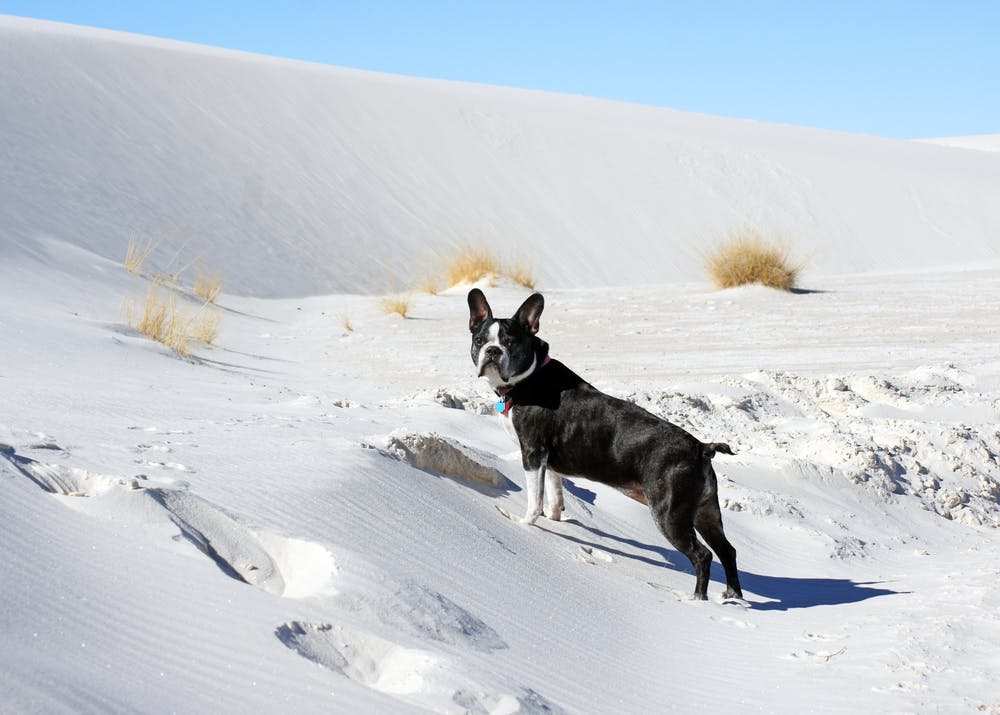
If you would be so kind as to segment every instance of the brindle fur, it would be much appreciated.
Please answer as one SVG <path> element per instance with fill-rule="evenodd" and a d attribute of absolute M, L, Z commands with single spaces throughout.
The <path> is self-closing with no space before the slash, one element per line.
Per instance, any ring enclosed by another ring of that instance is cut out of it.
<path fill-rule="evenodd" d="M 716 452 L 734 454 L 725 443 L 703 443 L 683 429 L 656 416 L 634 404 L 600 392 L 560 362 L 552 359 L 510 389 L 508 399 L 513 403 L 512 420 L 519 440 L 524 470 L 543 474 L 546 468 L 567 475 L 575 475 L 623 489 L 640 486 L 655 522 L 667 540 L 690 560 L 696 573 L 695 598 L 706 599 L 712 553 L 696 538 L 699 533 L 720 559 L 726 574 L 727 587 L 723 598 L 742 598 L 734 548 L 724 534 L 716 476 L 711 461 Z M 542 297 L 538 293 L 529 298 L 514 317 L 504 322 L 519 345 L 520 364 L 510 368 L 513 374 L 528 369 L 533 358 L 540 367 L 547 357 L 548 345 L 536 336 Z M 472 335 L 488 330 L 493 318 L 482 292 L 475 288 L 469 295 Z M 532 319 L 526 325 L 524 315 Z M 478 358 L 474 347 L 473 360 Z"/>

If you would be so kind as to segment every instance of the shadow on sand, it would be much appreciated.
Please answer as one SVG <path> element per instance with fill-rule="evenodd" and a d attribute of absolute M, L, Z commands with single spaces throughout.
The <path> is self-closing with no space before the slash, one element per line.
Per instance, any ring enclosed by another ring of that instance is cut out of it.
<path fill-rule="evenodd" d="M 785 611 L 795 609 L 855 603 L 877 597 L 907 593 L 882 587 L 879 583 L 857 582 L 848 579 L 771 576 L 751 573 L 740 569 L 740 580 L 751 609 L 762 611 Z M 595 548 L 620 557 L 642 562 L 653 566 L 691 574 L 693 591 L 693 571 L 684 555 L 670 548 L 650 545 L 612 534 L 574 520 L 564 522 L 575 525 L 605 541 L 605 543 L 595 543 L 579 537 L 545 528 L 540 522 L 535 523 L 551 534 L 578 544 Z M 711 578 L 714 583 L 726 584 L 723 570 L 717 560 L 713 560 Z M 630 548 L 625 550 L 608 546 L 606 540 L 615 541 Z M 649 552 L 655 556 L 637 553 L 632 549 Z M 767 600 L 755 600 L 754 595 Z"/>

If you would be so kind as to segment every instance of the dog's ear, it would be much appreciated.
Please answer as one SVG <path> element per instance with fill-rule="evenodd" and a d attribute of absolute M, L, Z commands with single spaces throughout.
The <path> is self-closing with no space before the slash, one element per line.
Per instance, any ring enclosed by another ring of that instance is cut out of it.
<path fill-rule="evenodd" d="M 485 296 L 481 290 L 477 288 L 473 288 L 468 295 L 468 303 L 470 311 L 470 319 L 469 326 L 471 332 L 475 332 L 485 321 L 492 319 L 492 312 Z"/>
<path fill-rule="evenodd" d="M 544 297 L 539 293 L 535 293 L 528 297 L 515 314 L 514 319 L 520 322 L 532 335 L 537 334 L 540 326 L 539 319 L 544 307 Z"/>

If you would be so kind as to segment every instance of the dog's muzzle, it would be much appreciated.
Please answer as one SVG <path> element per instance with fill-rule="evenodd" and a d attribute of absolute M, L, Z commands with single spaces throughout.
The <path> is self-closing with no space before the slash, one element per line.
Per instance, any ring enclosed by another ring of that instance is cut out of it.
<path fill-rule="evenodd" d="M 480 356 L 479 367 L 479 377 L 483 376 L 487 370 L 491 368 L 497 371 L 501 378 L 506 379 L 504 373 L 504 368 L 507 362 L 507 357 L 505 352 L 502 348 L 495 346 L 486 346 Z"/>

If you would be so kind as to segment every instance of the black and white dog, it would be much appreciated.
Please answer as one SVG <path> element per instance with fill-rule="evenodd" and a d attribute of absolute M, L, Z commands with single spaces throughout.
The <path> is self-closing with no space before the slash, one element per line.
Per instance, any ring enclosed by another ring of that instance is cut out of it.
<path fill-rule="evenodd" d="M 575 475 L 627 490 L 641 491 L 657 525 L 669 542 L 692 562 L 696 575 L 695 598 L 706 599 L 712 553 L 696 538 L 697 530 L 722 562 L 728 586 L 723 598 L 742 598 L 735 550 L 724 534 L 717 491 L 717 478 L 710 461 L 716 452 L 734 454 L 725 443 L 703 443 L 679 427 L 657 417 L 634 404 L 602 393 L 559 362 L 548 357 L 548 344 L 537 336 L 544 300 L 542 294 L 533 293 L 510 319 L 495 319 L 483 291 L 473 288 L 468 295 L 472 339 L 471 356 L 480 377 L 486 377 L 500 398 L 496 408 L 513 427 L 520 443 L 528 503 L 522 523 L 532 524 L 543 512 L 549 519 L 560 520 L 563 507 L 562 475 Z"/>

